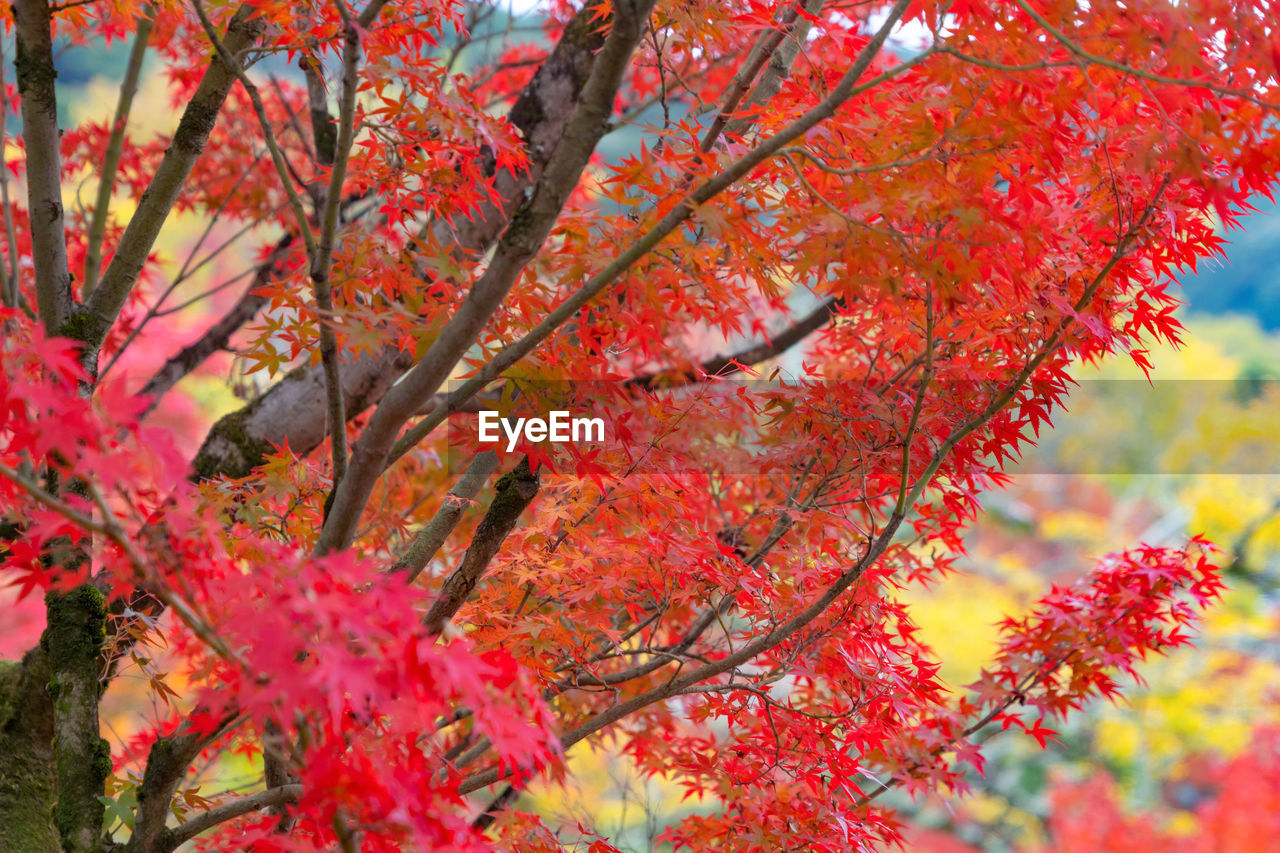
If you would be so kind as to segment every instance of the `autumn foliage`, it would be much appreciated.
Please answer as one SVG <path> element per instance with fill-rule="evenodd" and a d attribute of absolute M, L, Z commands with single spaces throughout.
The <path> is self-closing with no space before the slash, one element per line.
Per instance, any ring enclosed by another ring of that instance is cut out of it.
<path fill-rule="evenodd" d="M 1187 645 L 1197 616 L 1222 590 L 1211 545 L 1129 546 L 1003 623 L 1000 649 L 978 681 L 957 693 L 942 683 L 897 589 L 949 573 L 980 500 L 1063 405 L 1072 364 L 1179 340 L 1171 278 L 1220 251 L 1214 222 L 1230 224 L 1280 175 L 1275 10 L 1263 2 L 773 2 L 548 2 L 535 39 L 517 40 L 495 6 L 454 2 L 19 3 L 9 28 L 19 56 L 4 96 L 23 124 L 9 144 L 0 383 L 0 491 L 5 537 L 0 580 L 47 600 L 44 639 L 0 671 L 3 721 L 0 840 L 15 849 L 168 851 L 193 838 L 211 850 L 613 850 L 609 839 L 521 808 L 521 790 L 563 782 L 568 752 L 603 745 L 684 791 L 695 808 L 660 834 L 678 850 L 859 850 L 900 837 L 885 791 L 959 791 L 992 731 L 1014 730 L 1045 744 L 1062 718 L 1093 698 L 1113 698 L 1146 658 Z M 51 34 L 73 52 L 129 41 L 117 118 L 59 129 Z M 561 408 L 606 419 L 605 441 L 589 445 L 477 446 L 476 409 L 518 413 Z M 193 442 L 188 383 L 231 370 L 246 399 Z M 113 751 L 100 740 L 99 699 L 106 684 L 143 674 L 134 735 Z M 177 119 L 159 135 L 135 133 L 128 76 L 162 75 Z M 247 755 L 262 783 L 236 793 L 192 792 L 196 766 Z M 162 251 L 165 229 L 186 216 L 207 226 L 182 264 Z"/>
<path fill-rule="evenodd" d="M 1060 785 L 1054 792 L 1055 813 L 1049 827 L 1054 839 L 1053 850 L 1068 853 L 1091 851 L 1165 851 L 1172 853 L 1195 853 L 1199 851 L 1226 850 L 1246 852 L 1271 850 L 1280 839 L 1280 822 L 1276 819 L 1280 781 L 1280 756 L 1275 729 L 1265 728 L 1255 732 L 1251 749 L 1231 761 L 1202 761 L 1195 776 L 1177 782 L 1204 795 L 1194 810 L 1199 823 L 1194 833 L 1171 832 L 1161 824 L 1161 814 L 1127 814 L 1118 806 L 1113 782 L 1102 776 L 1079 783 Z"/>

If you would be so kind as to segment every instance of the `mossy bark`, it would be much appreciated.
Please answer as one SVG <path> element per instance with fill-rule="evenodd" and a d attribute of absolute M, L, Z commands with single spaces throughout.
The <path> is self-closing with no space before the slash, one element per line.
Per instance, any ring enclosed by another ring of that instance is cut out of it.
<path fill-rule="evenodd" d="M 56 796 L 53 743 L 53 711 L 51 699 L 46 689 L 50 677 L 44 652 L 35 648 L 21 661 L 0 661 L 0 850 L 28 853 L 52 853 L 62 849 L 53 815 Z"/>
<path fill-rule="evenodd" d="M 323 371 L 304 365 L 291 371 L 259 398 L 218 421 L 210 431 L 193 462 L 193 476 L 197 479 L 211 479 L 221 475 L 237 478 L 247 476 L 275 452 L 274 446 L 286 443 L 292 451 L 301 455 L 309 452 L 322 442 L 326 434 L 326 396 Z M 412 362 L 412 354 L 390 348 L 382 353 L 364 356 L 342 367 L 342 386 L 346 417 L 353 417 L 381 398 L 384 392 Z"/>
<path fill-rule="evenodd" d="M 64 849 L 70 853 L 92 853 L 101 849 L 100 839 L 105 809 L 101 801 L 111 769 L 110 745 L 100 737 L 99 706 L 102 690 L 102 661 L 106 622 L 105 598 L 95 586 L 84 584 L 66 593 L 50 592 L 46 599 L 47 626 L 39 644 L 47 659 L 50 678 L 47 686 L 53 705 L 53 753 L 57 798 L 53 815 Z"/>
<path fill-rule="evenodd" d="M 189 766 L 209 739 L 190 732 L 157 739 L 149 751 L 143 783 L 138 788 L 139 799 L 132 836 L 124 849 L 127 853 L 167 853 L 175 847 L 171 832 L 166 826 L 173 797 Z"/>
<path fill-rule="evenodd" d="M 236 479 L 248 476 L 253 468 L 263 463 L 273 451 L 273 446 L 268 440 L 252 435 L 246 428 L 246 424 L 255 413 L 259 403 L 253 403 L 223 417 L 213 426 L 193 463 L 193 473 L 197 480 L 212 479 L 223 474 Z"/>

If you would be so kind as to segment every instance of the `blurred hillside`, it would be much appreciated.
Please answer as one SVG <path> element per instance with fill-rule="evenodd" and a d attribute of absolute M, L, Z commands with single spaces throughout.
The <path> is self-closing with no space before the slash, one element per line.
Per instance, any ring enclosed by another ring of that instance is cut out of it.
<path fill-rule="evenodd" d="M 1236 314 L 1256 317 L 1261 327 L 1268 332 L 1280 329 L 1280 264 L 1276 263 L 1280 248 L 1280 207 L 1265 198 L 1257 198 L 1254 203 L 1259 211 L 1242 221 L 1243 228 L 1230 231 L 1222 235 L 1231 243 L 1226 248 L 1228 260 L 1204 264 L 1197 273 L 1183 280 L 1184 299 L 1194 313 L 1206 315 Z"/>

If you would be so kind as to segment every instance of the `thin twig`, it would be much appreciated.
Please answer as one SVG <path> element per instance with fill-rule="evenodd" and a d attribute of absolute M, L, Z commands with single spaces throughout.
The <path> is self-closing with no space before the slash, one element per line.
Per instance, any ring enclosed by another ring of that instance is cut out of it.
<path fill-rule="evenodd" d="M 296 801 L 302 795 L 302 786 L 298 784 L 291 784 L 266 790 L 240 798 L 200 813 L 169 831 L 166 839 L 170 845 L 167 849 L 172 850 L 203 832 L 225 822 L 252 812 Z"/>
<path fill-rule="evenodd" d="M 312 255 L 311 275 L 319 322 L 319 341 L 328 405 L 329 430 L 331 438 L 332 488 L 336 491 L 345 476 L 347 467 L 346 419 L 336 338 L 333 327 L 334 315 L 331 274 L 343 184 L 354 139 L 354 127 L 358 81 L 358 65 L 361 54 L 360 34 L 343 0 L 336 0 L 344 25 L 344 39 L 342 88 L 339 111 L 339 124 L 329 184 L 326 190 L 318 245 Z"/>
<path fill-rule="evenodd" d="M 289 200 L 298 229 L 309 256 L 315 256 L 315 240 L 306 211 L 295 187 L 283 154 L 279 146 L 259 92 L 236 57 L 232 56 L 226 48 L 204 9 L 202 0 L 190 0 L 209 41 L 223 64 L 239 81 L 248 95 L 284 190 Z"/>
<path fill-rule="evenodd" d="M 1265 101 L 1244 91 L 1221 86 L 1199 79 L 1179 78 L 1158 74 L 1141 69 L 1088 52 L 1081 47 L 1061 30 L 1055 27 L 1044 17 L 1033 9 L 1023 0 L 1013 0 L 1018 7 L 1071 53 L 1088 63 L 1109 68 L 1124 74 L 1163 84 L 1184 87 L 1205 89 L 1220 95 L 1240 98 L 1272 111 L 1280 111 L 1280 104 Z"/>
<path fill-rule="evenodd" d="M 135 34 L 124 77 L 120 85 L 119 98 L 106 151 L 104 156 L 90 228 L 86 240 L 86 255 L 83 286 L 83 297 L 88 299 L 96 285 L 102 257 L 103 242 L 117 173 L 123 151 L 126 127 L 155 20 L 156 10 L 154 3 L 149 3 L 137 19 Z"/>

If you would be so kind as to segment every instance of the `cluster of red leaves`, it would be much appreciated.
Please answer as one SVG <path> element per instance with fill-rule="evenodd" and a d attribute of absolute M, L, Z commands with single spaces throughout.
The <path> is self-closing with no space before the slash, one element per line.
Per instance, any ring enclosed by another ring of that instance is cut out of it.
<path fill-rule="evenodd" d="M 0 316 L 5 331 L 0 347 L 0 465 L 4 465 L 0 491 L 6 513 L 23 535 L 5 544 L 4 567 L 23 596 L 56 584 L 65 590 L 87 579 L 88 563 L 82 573 L 50 573 L 46 549 L 62 539 L 69 546 L 81 543 L 104 521 L 91 521 L 105 507 L 123 499 L 132 513 L 149 513 L 172 497 L 173 484 L 183 482 L 187 466 L 166 432 L 141 425 L 140 416 L 146 401 L 123 394 L 119 386 L 103 388 L 90 399 L 83 394 L 84 373 L 73 344 L 63 339 L 48 338 L 22 313 L 6 309 Z M 142 567 L 116 563 L 117 572 L 108 572 L 117 592 L 133 583 Z M 60 497 L 49 494 L 41 475 L 64 484 L 81 482 Z M 121 557 L 117 546 L 104 542 L 104 556 Z M 139 514 L 127 521 L 136 526 Z"/>
<path fill-rule="evenodd" d="M 144 399 L 102 388 L 90 399 L 79 392 L 86 378 L 70 342 L 43 337 L 27 318 L 9 310 L 0 319 L 5 325 L 0 360 L 0 501 L 22 535 L 7 543 L 0 569 L 22 597 L 46 589 L 65 589 L 91 579 L 110 597 L 131 597 L 138 584 L 179 618 L 164 631 L 188 669 L 194 711 L 186 720 L 196 728 L 230 716 L 246 716 L 253 732 L 265 732 L 269 721 L 288 721 L 283 734 L 307 745 L 300 773 L 305 792 L 297 810 L 302 822 L 288 849 L 331 849 L 334 815 L 383 828 L 364 849 L 461 849 L 480 844 L 456 790 L 458 775 L 438 773 L 443 745 L 432 733 L 459 708 L 467 708 L 477 734 L 490 742 L 506 770 L 525 780 L 558 760 L 552 720 L 531 681 L 512 657 L 498 649 L 471 651 L 465 639 L 441 646 L 423 628 L 417 600 L 400 575 L 383 575 L 350 553 L 312 559 L 294 544 L 221 515 L 187 479 L 186 461 L 174 451 L 168 435 L 138 423 Z M 49 571 L 48 555 L 75 545 L 86 550 L 85 572 Z M 274 845 L 270 821 L 241 828 L 236 843 Z M 258 752 L 250 732 L 242 730 L 222 745 Z M 50 492 L 31 469 L 64 486 L 61 495 Z"/>
<path fill-rule="evenodd" d="M 1011 638 L 1003 644 L 992 669 L 984 671 L 964 709 L 978 712 L 1013 699 L 1019 704 L 1034 708 L 1042 715 L 1063 718 L 1087 696 L 1117 697 L 1118 674 L 1140 679 L 1135 666 L 1151 652 L 1160 652 L 1188 644 L 1188 629 L 1198 612 L 1214 603 L 1223 588 L 1217 568 L 1202 550 L 1204 543 L 1197 539 L 1190 550 L 1145 547 L 1108 558 L 1086 582 L 1073 587 L 1055 587 L 1027 617 L 1006 620 L 1001 627 Z"/>
<path fill-rule="evenodd" d="M 982 770 L 982 755 L 972 736 L 990 724 L 1019 727 L 1043 746 L 1056 732 L 1043 726 L 1046 716 L 1062 717 L 1091 699 L 1115 697 L 1119 675 L 1138 677 L 1137 662 L 1189 642 L 1185 629 L 1221 590 L 1216 569 L 1200 551 L 1146 547 L 1110 557 L 1072 588 L 1055 587 L 1022 619 L 1007 619 L 994 665 L 955 703 L 932 677 L 937 667 L 912 639 L 906 613 L 868 599 L 843 616 L 849 635 L 831 639 L 821 674 L 830 683 L 843 685 L 845 692 L 805 706 L 799 700 L 805 691 L 792 688 L 773 694 L 750 685 L 731 687 L 689 710 L 689 721 L 696 724 L 714 716 L 731 725 L 731 743 L 708 741 L 706 734 L 683 734 L 675 723 L 660 756 L 631 749 L 639 764 L 651 772 L 675 763 L 691 794 L 714 794 L 729 805 L 722 813 L 688 818 L 664 837 L 681 849 L 702 849 L 711 840 L 746 839 L 751 849 L 766 849 L 784 839 L 801 840 L 807 849 L 826 851 L 853 849 L 882 833 L 892 836 L 897 830 L 892 815 L 871 808 L 888 780 L 911 793 L 966 790 L 960 761 Z M 742 790 L 759 779 L 768 779 L 769 798 L 742 796 Z M 1023 707 L 1037 711 L 1028 722 Z M 874 678 L 866 668 L 875 659 Z"/>
<path fill-rule="evenodd" d="M 305 744 L 298 767 L 304 795 L 295 812 L 302 822 L 284 849 L 332 849 L 334 820 L 339 816 L 357 826 L 378 826 L 380 831 L 365 838 L 364 850 L 483 849 L 482 839 L 472 830 L 466 804 L 457 792 L 458 773 L 441 773 L 443 741 L 432 734 L 461 707 L 473 717 L 476 736 L 488 739 L 504 768 L 518 783 L 543 771 L 558 760 L 552 721 L 533 683 L 510 656 L 497 649 L 473 653 L 463 639 L 440 647 L 424 632 L 415 599 L 398 576 L 378 576 L 348 555 L 317 559 L 277 553 L 273 572 L 226 573 L 187 580 L 209 604 L 204 611 L 232 653 L 231 658 L 210 656 L 200 638 L 188 635 L 177 643 L 197 664 L 197 707 L 212 720 L 226 713 L 248 713 L 260 732 L 270 720 L 291 720 L 283 736 Z M 274 832 L 274 820 L 262 817 L 231 836 L 235 844 L 273 849 L 287 842 Z"/>

